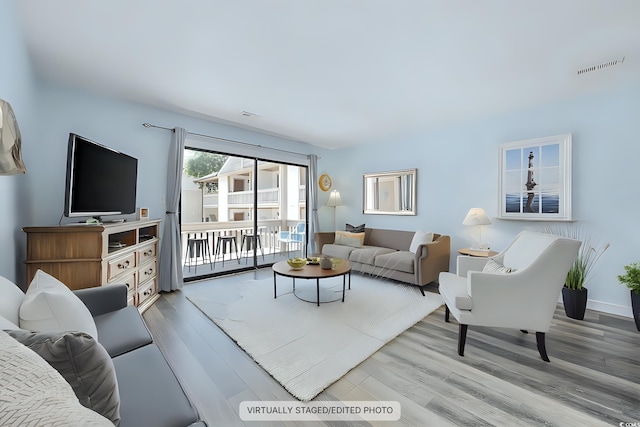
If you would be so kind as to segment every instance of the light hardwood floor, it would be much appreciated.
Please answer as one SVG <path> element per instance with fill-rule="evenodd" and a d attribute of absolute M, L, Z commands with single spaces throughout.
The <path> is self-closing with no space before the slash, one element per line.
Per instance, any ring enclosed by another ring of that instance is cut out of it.
<path fill-rule="evenodd" d="M 361 423 L 357 425 L 456 426 L 598 426 L 617 426 L 621 423 L 640 423 L 640 335 L 631 319 L 589 310 L 583 322 L 567 318 L 559 304 L 550 330 L 547 334 L 547 351 L 552 363 L 542 362 L 536 349 L 535 334 L 526 334 L 513 330 L 470 327 L 464 357 L 457 356 L 457 324 L 454 318 L 450 324 L 444 323 L 444 308 L 439 309 L 393 340 L 319 395 L 315 400 L 369 401 L 388 400 L 401 402 L 402 419 L 396 423 Z M 238 417 L 238 408 L 241 401 L 289 401 L 295 399 L 250 358 L 221 330 L 184 297 L 184 292 L 179 291 L 163 295 L 144 315 L 149 328 L 204 420 L 211 426 L 274 425 L 303 426 L 304 422 L 245 423 Z M 213 279 L 227 281 L 230 287 L 238 281 L 273 277 L 269 269 Z M 325 422 L 312 425 L 356 425 L 348 422 Z"/>

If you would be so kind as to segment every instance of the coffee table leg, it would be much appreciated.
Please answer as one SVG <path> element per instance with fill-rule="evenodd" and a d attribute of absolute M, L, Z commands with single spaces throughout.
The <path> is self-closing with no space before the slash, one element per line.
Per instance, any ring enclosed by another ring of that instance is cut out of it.
<path fill-rule="evenodd" d="M 274 299 L 277 298 L 276 283 L 276 273 L 274 270 Z"/>
<path fill-rule="evenodd" d="M 317 280 L 317 306 L 321 305 L 320 304 L 319 297 L 320 297 L 319 286 L 319 278 L 315 279 Z"/>
<path fill-rule="evenodd" d="M 342 302 L 344 302 L 345 296 L 345 291 L 346 279 L 346 275 L 343 275 L 343 289 Z"/>

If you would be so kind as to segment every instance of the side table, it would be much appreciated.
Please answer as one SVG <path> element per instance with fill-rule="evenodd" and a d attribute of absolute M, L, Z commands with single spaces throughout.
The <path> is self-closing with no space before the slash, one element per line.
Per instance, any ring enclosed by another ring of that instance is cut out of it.
<path fill-rule="evenodd" d="M 498 254 L 498 252 L 487 250 L 480 250 L 468 248 L 463 248 L 458 250 L 459 254 L 471 256 L 476 257 L 492 257 Z"/>

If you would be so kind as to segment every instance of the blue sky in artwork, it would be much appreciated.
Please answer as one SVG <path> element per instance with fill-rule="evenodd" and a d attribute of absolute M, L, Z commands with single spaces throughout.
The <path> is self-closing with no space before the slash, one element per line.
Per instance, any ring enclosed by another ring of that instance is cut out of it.
<path fill-rule="evenodd" d="M 528 161 L 529 153 L 533 151 L 534 157 L 534 167 L 538 168 L 555 167 L 559 166 L 559 154 L 560 144 L 551 144 L 547 145 L 511 149 L 505 152 L 505 170 L 517 170 L 522 168 L 526 169 L 528 166 Z"/>

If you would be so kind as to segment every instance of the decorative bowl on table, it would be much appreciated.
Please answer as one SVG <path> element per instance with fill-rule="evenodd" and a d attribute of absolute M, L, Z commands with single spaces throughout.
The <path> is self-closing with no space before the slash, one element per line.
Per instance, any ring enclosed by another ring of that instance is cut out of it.
<path fill-rule="evenodd" d="M 310 265 L 319 265 L 320 263 L 320 257 L 316 257 L 312 256 L 307 258 L 307 263 Z"/>
<path fill-rule="evenodd" d="M 307 262 L 307 258 L 292 258 L 287 260 L 287 262 L 292 269 L 297 270 L 301 269 L 305 266 Z"/>

